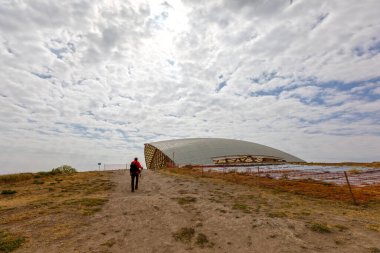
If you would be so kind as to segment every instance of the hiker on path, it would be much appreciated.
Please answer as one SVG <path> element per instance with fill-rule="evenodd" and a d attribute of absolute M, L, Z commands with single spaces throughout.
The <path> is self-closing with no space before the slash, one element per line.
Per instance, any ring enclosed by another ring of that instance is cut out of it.
<path fill-rule="evenodd" d="M 138 181 L 139 175 L 143 169 L 143 168 L 139 162 L 137 157 L 133 159 L 135 160 L 131 162 L 130 166 L 131 184 L 131 191 L 133 192 L 138 189 Z M 136 181 L 135 185 L 134 183 L 136 179 Z"/>

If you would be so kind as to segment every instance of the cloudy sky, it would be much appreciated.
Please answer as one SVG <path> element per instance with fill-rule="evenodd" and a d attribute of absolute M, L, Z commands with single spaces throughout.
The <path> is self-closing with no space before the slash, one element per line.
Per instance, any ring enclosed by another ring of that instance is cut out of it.
<path fill-rule="evenodd" d="M 143 144 L 166 139 L 194 137 L 214 137 L 233 138 L 256 142 L 286 151 L 308 161 L 369 161 L 380 160 L 380 11 L 380 1 L 376 0 L 291 0 L 246 0 L 202 1 L 188 0 L 146 1 L 106 0 L 102 1 L 84 0 L 61 1 L 39 0 L 0 0 L 0 159 L 1 173 L 46 170 L 67 163 L 81 170 L 97 168 L 97 163 L 125 163 L 135 156 L 143 157 Z"/>

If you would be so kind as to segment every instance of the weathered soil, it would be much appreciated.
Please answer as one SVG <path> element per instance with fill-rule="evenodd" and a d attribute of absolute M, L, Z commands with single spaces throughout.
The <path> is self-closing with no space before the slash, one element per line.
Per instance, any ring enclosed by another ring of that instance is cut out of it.
<path fill-rule="evenodd" d="M 172 252 L 378 252 L 380 245 L 380 221 L 376 215 L 380 209 L 379 204 L 358 207 L 350 204 L 310 198 L 289 193 L 254 187 L 249 187 L 210 178 L 199 178 L 162 172 L 144 171 L 138 189 L 133 194 L 130 190 L 130 175 L 123 171 L 113 172 L 111 179 L 115 184 L 108 201 L 101 210 L 89 217 L 68 236 L 50 243 L 35 244 L 19 248 L 17 252 L 155 252 L 167 253 Z"/>

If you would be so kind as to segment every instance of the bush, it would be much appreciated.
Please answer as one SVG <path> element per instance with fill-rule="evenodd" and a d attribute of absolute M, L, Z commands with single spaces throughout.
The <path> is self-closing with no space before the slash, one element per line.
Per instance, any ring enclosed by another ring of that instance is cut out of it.
<path fill-rule="evenodd" d="M 43 171 L 39 172 L 33 176 L 35 177 L 33 178 L 40 178 L 50 176 L 65 174 L 72 174 L 77 172 L 76 169 L 68 165 L 63 165 L 56 168 L 51 169 L 53 170 L 47 172 Z"/>
<path fill-rule="evenodd" d="M 50 172 L 52 175 L 61 174 L 72 174 L 77 172 L 76 169 L 68 165 L 62 165 L 62 166 L 52 169 L 52 171 Z"/>

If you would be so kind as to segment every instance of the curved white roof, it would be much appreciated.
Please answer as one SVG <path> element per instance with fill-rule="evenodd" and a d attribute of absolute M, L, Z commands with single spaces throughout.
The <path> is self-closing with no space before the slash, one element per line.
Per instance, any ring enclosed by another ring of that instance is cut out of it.
<path fill-rule="evenodd" d="M 213 164 L 212 158 L 215 157 L 239 155 L 271 156 L 281 158 L 289 162 L 304 162 L 303 160 L 290 154 L 284 152 L 267 146 L 251 142 L 231 139 L 215 138 L 190 138 L 188 139 L 181 139 L 162 141 L 150 143 L 148 144 L 157 148 L 167 156 L 173 160 L 173 152 L 174 154 L 174 162 L 179 165 L 184 165 L 191 164 L 195 165 L 206 164 Z"/>

